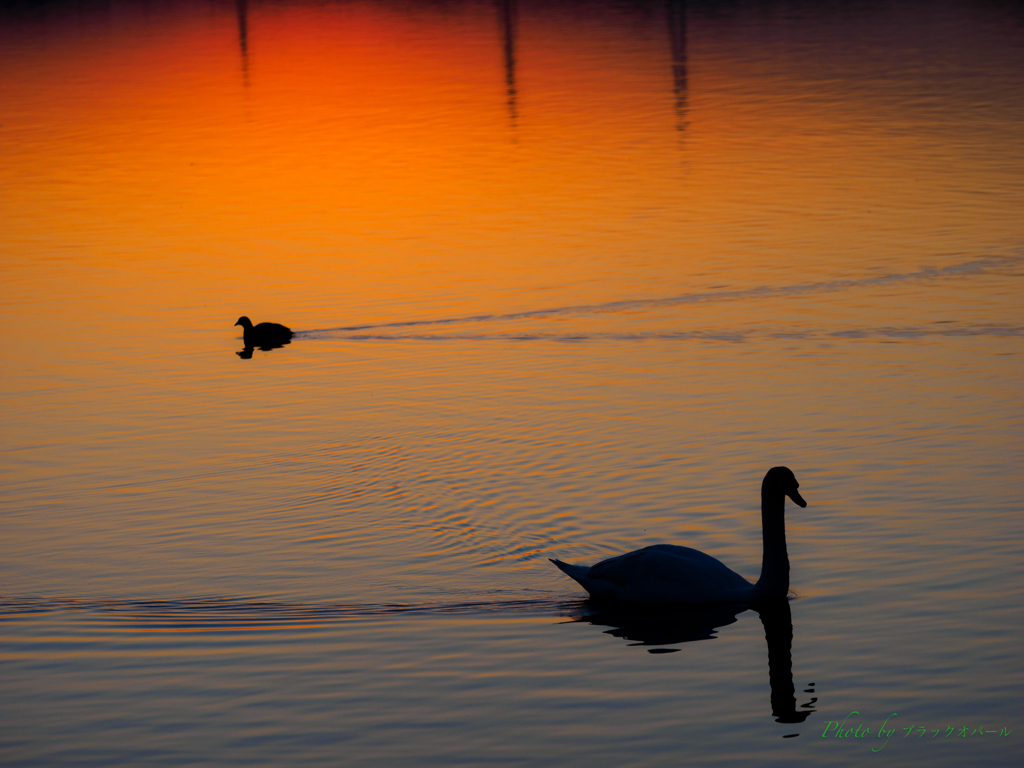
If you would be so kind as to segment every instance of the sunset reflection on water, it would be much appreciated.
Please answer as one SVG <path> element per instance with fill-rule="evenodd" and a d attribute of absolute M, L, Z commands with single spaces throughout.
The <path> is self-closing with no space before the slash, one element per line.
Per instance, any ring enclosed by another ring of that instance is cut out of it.
<path fill-rule="evenodd" d="M 324 763 L 389 761 L 674 764 L 681 758 L 857 764 L 867 752 L 770 716 L 787 684 L 765 656 L 766 629 L 751 610 L 719 623 L 672 617 L 663 655 L 632 644 L 636 630 L 600 620 L 547 557 L 585 563 L 664 540 L 695 547 L 754 577 L 761 559 L 757 485 L 769 466 L 792 466 L 811 505 L 787 517 L 792 569 L 792 673 L 798 695 L 815 680 L 815 729 L 856 709 L 879 723 L 894 709 L 923 722 L 981 721 L 1010 726 L 1019 676 L 1021 341 L 1020 283 L 1024 253 L 1024 54 L 1019 13 L 997 2 L 863 6 L 809 3 L 561 2 L 145 2 L 0 4 L 0 313 L 5 331 L 0 613 L 7 721 L 25 736 L 3 742 L 17 762 L 168 762 Z M 293 342 L 240 359 L 239 314 L 295 329 Z M 983 764 L 1014 765 L 1006 738 L 971 745 Z M 925 748 L 935 765 L 962 765 L 962 754 L 939 742 Z M 913 766 L 923 753 L 889 744 L 886 760 Z"/>

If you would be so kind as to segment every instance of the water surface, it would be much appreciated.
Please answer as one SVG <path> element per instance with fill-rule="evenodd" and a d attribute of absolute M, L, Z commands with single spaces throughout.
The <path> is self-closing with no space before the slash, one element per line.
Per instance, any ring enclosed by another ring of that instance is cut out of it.
<path fill-rule="evenodd" d="M 1021 725 L 1021 293 L 1024 274 L 1024 16 L 1006 3 L 668 3 L 124 2 L 0 5 L 0 310 L 5 336 L 0 582 L 1 758 L 7 765 L 224 764 L 777 764 L 1016 765 Z M 759 481 L 773 464 L 792 467 L 810 506 L 788 511 L 791 615 L 680 610 L 634 615 L 599 611 L 546 558 L 587 562 L 665 540 L 697 547 L 753 579 L 760 565 Z M 237 316 L 294 327 L 293 343 L 243 359 Z M 870 727 L 870 737 L 822 738 L 828 722 Z"/>

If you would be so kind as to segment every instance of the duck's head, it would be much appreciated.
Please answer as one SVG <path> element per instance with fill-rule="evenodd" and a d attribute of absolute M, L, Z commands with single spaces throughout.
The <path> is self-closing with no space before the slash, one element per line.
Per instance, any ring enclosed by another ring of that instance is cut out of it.
<path fill-rule="evenodd" d="M 762 483 L 761 493 L 762 497 L 786 495 L 795 503 L 803 508 L 807 506 L 807 502 L 802 498 L 798 491 L 799 485 L 792 471 L 786 467 L 780 466 L 769 470 Z"/>
<path fill-rule="evenodd" d="M 245 329 L 250 329 L 253 327 L 250 319 L 246 316 L 241 316 L 234 325 L 237 326 L 241 326 Z"/>

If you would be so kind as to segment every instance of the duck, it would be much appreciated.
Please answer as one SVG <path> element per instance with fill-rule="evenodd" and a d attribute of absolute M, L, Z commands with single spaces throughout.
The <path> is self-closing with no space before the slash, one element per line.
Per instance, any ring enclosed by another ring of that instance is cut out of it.
<path fill-rule="evenodd" d="M 786 496 L 803 509 L 808 505 L 798 492 L 799 484 L 790 468 L 779 466 L 767 471 L 761 486 L 763 547 L 762 571 L 757 583 L 752 583 L 715 558 L 696 549 L 668 544 L 653 545 L 608 559 L 591 566 L 569 564 L 556 559 L 550 559 L 557 567 L 580 584 L 594 599 L 634 603 L 754 603 L 787 598 L 790 568 L 786 544 L 784 514 Z"/>
<path fill-rule="evenodd" d="M 270 349 L 289 343 L 293 335 L 292 330 L 281 324 L 265 322 L 254 326 L 248 316 L 241 316 L 234 326 L 243 326 L 243 338 L 246 349 L 257 347 L 264 349 Z"/>

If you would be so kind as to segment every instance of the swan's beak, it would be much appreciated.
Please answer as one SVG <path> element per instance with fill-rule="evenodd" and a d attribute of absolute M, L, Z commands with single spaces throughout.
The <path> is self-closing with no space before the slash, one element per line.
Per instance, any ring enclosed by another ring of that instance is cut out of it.
<path fill-rule="evenodd" d="M 791 500 L 795 503 L 802 508 L 806 508 L 807 503 L 798 492 L 795 488 L 786 494 L 791 498 Z"/>

